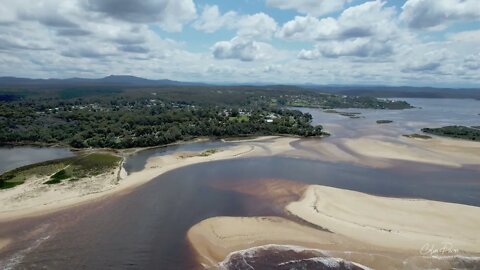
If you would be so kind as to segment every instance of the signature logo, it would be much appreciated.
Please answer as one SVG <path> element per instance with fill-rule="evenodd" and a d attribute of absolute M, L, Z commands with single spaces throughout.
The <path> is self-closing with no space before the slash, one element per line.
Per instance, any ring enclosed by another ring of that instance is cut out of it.
<path fill-rule="evenodd" d="M 420 250 L 420 254 L 423 256 L 444 255 L 455 254 L 459 252 L 459 250 L 454 248 L 452 243 L 450 242 L 443 242 L 439 244 L 425 243 Z"/>

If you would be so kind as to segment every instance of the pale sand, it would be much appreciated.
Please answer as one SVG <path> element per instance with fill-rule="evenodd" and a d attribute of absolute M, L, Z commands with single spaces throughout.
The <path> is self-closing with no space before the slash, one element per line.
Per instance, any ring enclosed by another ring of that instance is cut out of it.
<path fill-rule="evenodd" d="M 175 153 L 171 155 L 158 157 L 148 160 L 144 170 L 127 175 L 124 171 L 110 173 L 93 178 L 83 179 L 78 181 L 49 186 L 41 184 L 47 179 L 32 179 L 24 184 L 11 189 L 0 190 L 0 222 L 25 217 L 41 215 L 109 196 L 124 192 L 128 192 L 139 185 L 143 184 L 164 173 L 181 167 L 199 163 L 244 157 L 265 156 L 280 154 L 293 150 L 289 143 L 299 139 L 286 137 L 259 137 L 224 149 L 207 157 L 199 156 L 194 156 L 187 158 L 181 158 L 182 153 Z M 117 183 L 118 173 L 122 179 Z"/>
<path fill-rule="evenodd" d="M 326 247 L 334 247 L 339 242 L 334 239 L 335 235 L 327 232 L 300 225 L 291 221 L 278 217 L 215 217 L 203 221 L 197 224 L 190 229 L 187 234 L 188 239 L 197 254 L 197 258 L 202 265 L 211 267 L 216 265 L 232 252 L 258 246 L 270 244 L 285 245 L 298 245 L 313 248 L 321 246 Z"/>
<path fill-rule="evenodd" d="M 391 270 L 406 269 L 447 269 L 451 268 L 449 261 L 443 259 L 433 267 L 431 256 L 422 256 L 418 250 L 410 252 L 397 252 L 355 240 L 346 236 L 328 232 L 297 223 L 280 217 L 215 217 L 204 220 L 190 228 L 187 234 L 187 238 L 195 254 L 198 263 L 207 269 L 223 269 L 218 265 L 233 253 L 246 250 L 250 252 L 262 247 L 275 245 L 280 248 L 300 251 L 304 249 L 314 249 L 328 257 L 339 258 L 377 269 Z"/>
<path fill-rule="evenodd" d="M 402 250 L 419 250 L 426 244 L 440 246 L 446 242 L 450 243 L 454 249 L 470 252 L 480 252 L 480 207 L 433 201 L 389 198 L 369 195 L 363 193 L 322 186 L 310 186 L 300 201 L 291 203 L 285 208 L 291 213 L 306 221 L 328 229 L 334 233 L 342 235 L 367 243 L 386 248 Z"/>
<path fill-rule="evenodd" d="M 340 143 L 347 147 L 351 151 L 359 155 L 379 159 L 392 159 L 426 163 L 454 167 L 460 167 L 464 165 L 480 164 L 480 143 L 476 142 L 467 141 L 444 138 L 434 138 L 427 140 L 419 140 L 400 137 L 395 139 L 377 136 L 370 136 L 356 139 L 343 139 Z"/>

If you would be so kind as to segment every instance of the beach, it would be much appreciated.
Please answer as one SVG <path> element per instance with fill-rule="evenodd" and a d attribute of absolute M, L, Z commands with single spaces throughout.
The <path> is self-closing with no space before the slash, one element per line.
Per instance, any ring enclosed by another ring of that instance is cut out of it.
<path fill-rule="evenodd" d="M 307 249 L 315 249 L 322 254 L 327 254 L 332 257 L 338 257 L 377 269 L 409 269 L 409 267 L 451 267 L 449 260 L 457 256 L 469 256 L 478 260 L 480 252 L 480 207 L 425 200 L 388 198 L 370 195 L 363 193 L 322 186 L 311 185 L 307 188 L 303 197 L 298 201 L 290 202 L 284 210 L 307 223 L 293 222 L 285 218 L 273 217 L 216 217 L 205 220 L 195 225 L 188 231 L 187 238 L 196 252 L 199 263 L 206 268 L 214 267 L 234 253 L 250 249 L 251 251 L 266 245 L 277 245 L 284 248 Z"/>
<path fill-rule="evenodd" d="M 74 206 L 84 204 L 92 201 L 126 193 L 158 176 L 175 169 L 190 165 L 207 162 L 246 157 L 274 155 L 288 152 L 293 150 L 289 143 L 299 139 L 287 137 L 261 137 L 253 139 L 238 141 L 239 144 L 207 156 L 202 156 L 198 153 L 178 153 L 149 159 L 143 170 L 129 175 L 121 168 L 117 171 L 111 172 L 73 183 L 60 184 L 53 187 L 42 185 L 43 179 L 29 179 L 26 183 L 15 188 L 0 191 L 0 203 L 2 207 L 0 211 L 0 222 L 8 221 L 26 217 L 38 216 L 68 208 Z M 133 149 L 126 152 L 134 153 L 138 150 Z M 122 177 L 118 182 L 117 174 Z"/>
<path fill-rule="evenodd" d="M 438 247 L 447 241 L 460 251 L 480 253 L 480 230 L 478 226 L 480 222 L 480 208 L 465 205 L 417 199 L 380 197 L 358 192 L 329 187 L 312 185 L 307 190 L 301 200 L 287 205 L 286 210 L 304 220 L 327 229 L 335 233 L 347 236 L 359 241 L 386 248 L 400 250 L 419 250 L 426 242 Z"/>
<path fill-rule="evenodd" d="M 440 258 L 456 256 L 478 257 L 480 244 L 478 227 L 480 214 L 479 207 L 428 200 L 374 196 L 364 193 L 304 183 L 293 178 L 284 179 L 278 178 L 240 179 L 233 181 L 209 181 L 207 185 L 215 190 L 237 193 L 269 210 L 270 215 L 250 217 L 239 217 L 213 216 L 189 225 L 184 232 L 199 264 L 206 268 L 218 266 L 233 255 L 250 254 L 252 250 L 271 254 L 270 249 L 303 254 L 301 250 L 313 249 L 305 253 L 319 254 L 324 259 L 341 260 L 379 269 L 400 269 L 406 260 L 409 267 L 437 267 L 441 269 L 452 267 L 451 259 L 439 259 L 433 262 L 430 253 L 442 247 L 452 254 L 436 254 Z M 42 186 L 40 179 L 34 179 L 13 189 L 0 192 L 0 201 L 5 207 L 0 210 L 0 222 L 9 222 L 69 209 L 75 206 L 102 204 L 109 201 L 118 201 L 148 184 L 154 178 L 177 169 L 207 162 L 262 157 L 275 157 L 300 158 L 314 162 L 339 162 L 372 169 L 395 167 L 397 160 L 455 169 L 477 164 L 480 154 L 475 143 L 439 138 L 423 141 L 401 137 L 397 139 L 368 137 L 356 139 L 304 139 L 288 137 L 263 137 L 256 139 L 237 141 L 233 144 L 210 152 L 182 151 L 152 157 L 147 160 L 143 169 L 128 174 L 121 167 L 110 173 L 73 184 L 61 185 L 49 189 Z M 10 247 L 12 239 L 7 235 L 0 240 L 0 250 Z M 426 256 L 420 253 L 425 248 Z M 449 156 L 449 150 L 456 153 Z"/>

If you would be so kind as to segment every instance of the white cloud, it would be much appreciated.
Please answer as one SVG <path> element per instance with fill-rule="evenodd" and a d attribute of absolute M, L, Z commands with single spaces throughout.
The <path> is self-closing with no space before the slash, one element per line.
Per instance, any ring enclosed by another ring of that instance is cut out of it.
<path fill-rule="evenodd" d="M 193 23 L 193 27 L 198 30 L 201 30 L 205 32 L 210 33 L 217 31 L 222 28 L 225 27 L 229 28 L 233 28 L 235 24 L 238 20 L 239 15 L 236 12 L 230 11 L 222 15 L 217 5 L 209 6 L 211 5 L 206 5 L 203 9 L 202 13 L 198 19 Z"/>
<path fill-rule="evenodd" d="M 0 1 L 0 74 L 5 75 L 36 77 L 98 77 L 110 74 L 129 74 L 153 78 L 168 78 L 177 80 L 298 83 L 381 83 L 439 85 L 450 84 L 477 85 L 480 80 L 479 29 L 459 32 L 452 28 L 448 33 L 437 32 L 432 40 L 430 32 L 414 31 L 402 23 L 397 12 L 390 1 L 351 1 L 356 5 L 346 9 L 337 16 L 318 18 L 306 11 L 305 15 L 294 17 L 279 28 L 272 13 L 242 14 L 238 11 L 220 12 L 226 6 L 204 6 L 200 15 L 192 24 L 194 29 L 209 33 L 224 29 L 229 30 L 210 35 L 199 32 L 195 35 L 189 36 L 191 29 L 187 32 L 175 34 L 182 42 L 165 38 L 153 26 L 159 26 L 165 29 L 178 30 L 194 16 L 194 9 L 186 7 L 184 15 L 178 15 L 183 0 L 177 1 L 179 6 L 167 14 L 167 1 L 142 1 L 138 7 L 126 10 L 124 6 L 106 8 L 109 1 L 96 2 L 83 0 L 23 0 L 19 1 Z M 218 38 L 209 49 L 202 39 Z M 151 10 L 143 11 L 147 3 L 164 3 L 164 6 L 151 6 Z M 453 16 L 435 27 L 440 27 L 460 18 Z M 305 48 L 299 52 L 298 46 Z"/>
<path fill-rule="evenodd" d="M 320 19 L 310 16 L 302 17 L 298 15 L 295 19 L 284 24 L 277 34 L 278 37 L 291 40 L 317 41 L 317 44 L 313 50 L 302 50 L 298 56 L 300 59 L 309 60 L 316 59 L 322 56 L 334 58 L 344 56 L 364 57 L 363 58 L 371 57 L 386 56 L 392 54 L 394 50 L 394 42 L 400 35 L 400 31 L 396 23 L 394 8 L 389 7 L 385 7 L 386 2 L 382 1 L 372 1 L 348 8 L 341 13 L 338 18 L 331 17 Z"/>
<path fill-rule="evenodd" d="M 204 8 L 201 15 L 193 24 L 193 28 L 209 33 L 217 31 L 223 28 L 230 29 L 235 29 L 237 32 L 237 36 L 253 38 L 268 39 L 276 32 L 278 26 L 275 20 L 265 13 L 258 13 L 251 15 L 240 15 L 235 12 L 231 11 L 221 14 L 217 5 L 211 6 L 206 5 Z"/>
<path fill-rule="evenodd" d="M 387 37 L 395 34 L 397 27 L 395 23 L 395 9 L 388 7 L 384 7 L 386 3 L 382 1 L 371 1 L 360 5 L 349 8 L 343 11 L 337 19 L 330 17 L 322 19 L 318 19 L 314 17 L 308 16 L 304 17 L 298 16 L 293 20 L 285 23 L 279 31 L 277 35 L 282 38 L 304 40 L 343 40 L 351 38 L 357 38 L 373 36 L 380 36 Z"/>
<path fill-rule="evenodd" d="M 267 0 L 266 2 L 268 6 L 269 6 L 281 9 L 291 9 L 295 10 L 300 13 L 304 14 L 308 14 L 314 16 L 318 16 L 327 14 L 342 9 L 348 0 Z"/>
<path fill-rule="evenodd" d="M 158 23 L 165 31 L 181 31 L 184 24 L 194 19 L 196 15 L 196 8 L 194 2 L 191 0 L 139 0 L 135 1 L 127 0 L 87 0 L 84 4 L 86 8 L 92 11 L 103 13 L 107 16 L 121 20 L 137 23 Z"/>
<path fill-rule="evenodd" d="M 406 22 L 407 25 L 412 28 L 423 29 L 443 27 L 450 22 L 458 20 L 480 20 L 480 4 L 478 0 L 407 0 L 402 9 L 401 19 Z"/>
<path fill-rule="evenodd" d="M 236 59 L 247 62 L 252 61 L 264 59 L 268 58 L 267 53 L 272 50 L 269 44 L 241 38 L 242 37 L 236 37 L 229 41 L 221 41 L 216 43 L 213 47 L 213 54 L 215 58 L 220 59 Z"/>
<path fill-rule="evenodd" d="M 390 55 L 393 51 L 393 47 L 391 43 L 387 42 L 388 43 L 383 42 L 373 41 L 367 38 L 357 38 L 344 41 L 338 41 L 324 42 L 316 45 L 316 47 L 312 50 L 302 50 L 299 55 L 299 59 L 310 60 L 317 59 L 321 56 L 331 58 L 335 58 L 345 56 L 364 57 L 362 58 L 368 57 L 370 58 Z"/>
<path fill-rule="evenodd" d="M 473 30 L 471 31 L 465 31 L 452 34 L 449 35 L 449 40 L 462 43 L 475 43 L 480 44 L 480 30 Z"/>
<path fill-rule="evenodd" d="M 238 22 L 238 29 L 237 34 L 238 36 L 254 38 L 269 39 L 277 29 L 277 25 L 276 21 L 265 13 L 258 13 L 256 14 L 242 17 Z"/>
<path fill-rule="evenodd" d="M 476 53 L 478 54 L 473 54 L 466 57 L 465 57 L 463 65 L 463 67 L 467 69 L 472 71 L 476 71 L 480 70 L 480 53 Z"/>
<path fill-rule="evenodd" d="M 320 37 L 325 36 L 329 36 L 333 37 L 339 30 L 339 26 L 336 20 L 332 18 L 327 18 L 320 20 L 314 17 L 310 16 L 296 16 L 294 19 L 284 24 L 277 34 L 278 37 L 287 39 L 296 40 L 314 40 Z"/>
<path fill-rule="evenodd" d="M 314 60 L 320 58 L 322 54 L 321 54 L 320 50 L 316 49 L 311 50 L 307 50 L 303 49 L 303 51 L 302 49 L 298 55 L 298 58 L 304 60 Z"/>

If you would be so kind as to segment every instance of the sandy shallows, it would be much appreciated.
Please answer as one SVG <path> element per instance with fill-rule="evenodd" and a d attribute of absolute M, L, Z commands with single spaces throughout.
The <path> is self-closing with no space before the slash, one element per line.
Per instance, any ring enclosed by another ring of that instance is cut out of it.
<path fill-rule="evenodd" d="M 322 186 L 310 186 L 300 201 L 290 203 L 286 208 L 289 212 L 306 221 L 327 229 L 337 234 L 343 235 L 370 244 L 391 249 L 420 251 L 429 247 L 443 247 L 447 245 L 447 252 L 456 253 L 464 251 L 469 252 L 480 252 L 480 207 L 433 201 L 379 197 L 357 192 Z"/>
<path fill-rule="evenodd" d="M 216 217 L 202 221 L 191 228 L 187 233 L 187 237 L 197 253 L 200 263 L 205 266 L 214 266 L 232 252 L 258 246 L 270 244 L 285 245 L 296 245 L 313 248 L 320 246 L 326 247 L 330 246 L 332 247 L 339 241 L 334 239 L 335 235 L 327 232 L 304 226 L 280 217 Z"/>

